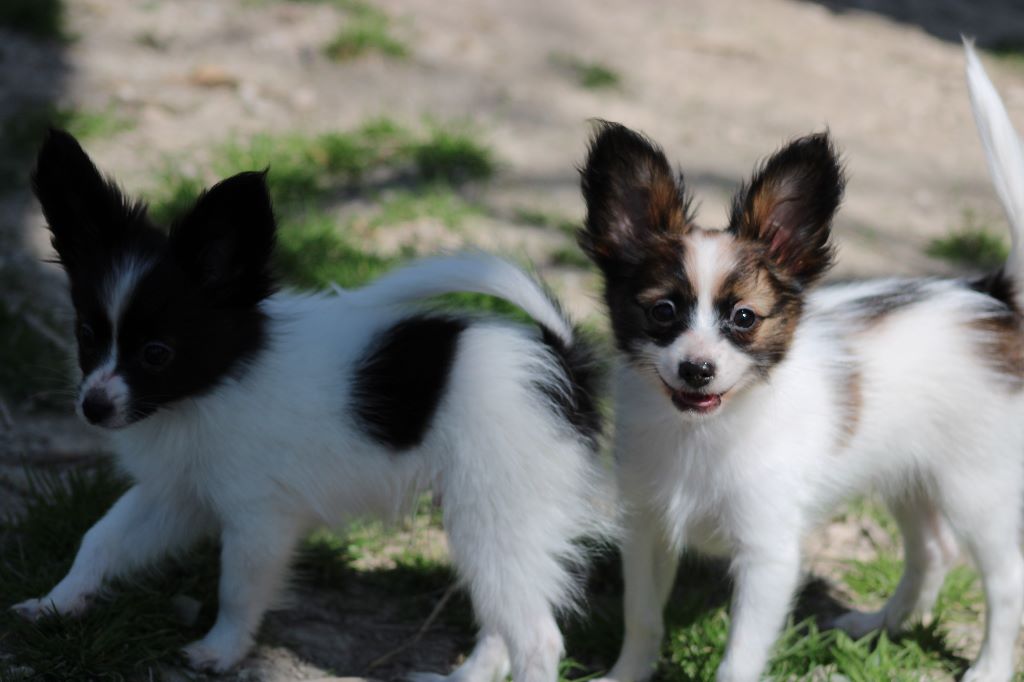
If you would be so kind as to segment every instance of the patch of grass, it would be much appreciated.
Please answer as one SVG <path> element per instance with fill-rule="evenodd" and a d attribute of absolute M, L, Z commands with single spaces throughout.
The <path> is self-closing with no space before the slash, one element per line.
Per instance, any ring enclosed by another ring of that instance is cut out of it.
<path fill-rule="evenodd" d="M 934 239 L 928 246 L 926 251 L 928 255 L 946 260 L 957 264 L 980 269 L 994 269 L 1003 264 L 1008 256 L 1009 250 L 1003 235 L 995 232 L 980 223 L 971 211 L 964 211 L 963 227 L 945 237 Z"/>
<path fill-rule="evenodd" d="M 279 231 L 276 258 L 277 271 L 287 283 L 306 289 L 327 289 L 334 283 L 344 288 L 354 288 L 363 285 L 399 265 L 403 259 L 382 256 L 362 250 L 348 242 L 339 232 L 330 217 L 324 214 L 311 214 L 304 220 L 282 223 Z M 470 293 L 459 293 L 434 298 L 434 307 L 443 310 L 466 310 L 503 316 L 529 323 L 530 319 L 524 312 L 506 301 L 486 295 Z"/>
<path fill-rule="evenodd" d="M 856 642 L 840 631 L 821 631 L 812 620 L 788 624 L 775 646 L 767 672 L 773 680 L 828 679 L 841 675 L 852 681 L 900 680 L 915 681 L 931 676 L 940 678 L 963 671 L 968 663 L 946 644 L 942 621 L 927 627 L 914 626 L 898 638 L 892 639 L 883 634 L 874 634 Z M 683 558 L 675 588 L 665 611 L 666 635 L 656 677 L 671 682 L 694 682 L 712 679 L 724 653 L 730 623 L 728 609 L 731 587 L 725 564 L 689 556 Z M 588 585 L 588 612 L 579 624 L 570 621 L 567 631 L 567 649 L 580 663 L 582 669 L 590 672 L 607 670 L 614 660 L 622 641 L 621 587 L 616 560 L 602 558 L 597 564 L 598 577 Z M 968 593 L 958 587 L 964 576 L 953 575 L 943 593 L 952 601 L 958 602 Z"/>
<path fill-rule="evenodd" d="M 533 226 L 553 229 L 571 238 L 575 239 L 576 233 L 580 226 L 577 221 L 558 215 L 528 208 L 518 208 L 514 214 L 514 218 L 519 222 Z"/>
<path fill-rule="evenodd" d="M 466 218 L 484 213 L 480 208 L 462 198 L 459 194 L 442 185 L 432 185 L 417 191 L 399 191 L 381 201 L 378 212 L 369 220 L 371 227 L 385 226 L 405 223 L 418 219 L 434 219 L 450 229 L 457 228 Z"/>
<path fill-rule="evenodd" d="M 434 126 L 424 135 L 418 135 L 387 119 L 374 119 L 354 130 L 309 136 L 299 134 L 259 135 L 246 142 L 230 142 L 215 151 L 209 170 L 218 179 L 246 170 L 268 168 L 268 184 L 278 212 L 285 218 L 307 211 L 316 204 L 341 195 L 366 191 L 362 181 L 372 172 L 385 172 L 393 184 L 403 184 L 406 205 L 412 196 L 422 198 L 421 206 L 436 208 L 439 200 L 452 204 L 457 200 L 443 190 L 470 180 L 484 180 L 492 174 L 495 166 L 492 151 L 464 130 Z M 160 173 L 162 191 L 151 207 L 151 215 L 164 223 L 186 208 L 205 183 L 201 179 L 185 175 L 169 165 Z"/>
<path fill-rule="evenodd" d="M 558 52 L 550 55 L 549 59 L 551 63 L 567 72 L 577 84 L 584 88 L 593 90 L 604 89 L 617 89 L 621 87 L 621 76 L 611 68 L 598 62 L 588 61 L 570 54 Z"/>
<path fill-rule="evenodd" d="M 413 162 L 419 175 L 428 182 L 439 182 L 456 185 L 469 180 L 484 180 L 491 177 L 495 170 L 495 162 L 491 150 L 464 131 L 435 127 L 424 141 L 413 141 L 407 145 L 406 150 Z"/>
<path fill-rule="evenodd" d="M 892 554 L 884 553 L 870 561 L 847 561 L 847 568 L 844 578 L 844 584 L 859 597 L 881 601 L 886 599 L 893 593 L 902 573 L 903 563 L 899 557 Z"/>
<path fill-rule="evenodd" d="M 26 315 L 35 314 L 27 310 L 12 309 L 4 302 L 0 300 L 0 395 L 17 404 L 27 404 L 33 407 L 63 407 L 61 397 L 65 395 L 68 383 L 68 370 L 72 360 L 53 341 L 28 322 Z M 38 324 L 50 324 L 45 319 L 38 318 Z"/>
<path fill-rule="evenodd" d="M 592 263 L 578 248 L 572 247 L 566 247 L 557 250 L 552 253 L 550 260 L 553 265 L 587 270 L 592 268 Z"/>
<path fill-rule="evenodd" d="M 282 222 L 279 232 L 276 259 L 277 270 L 281 277 L 290 284 L 306 289 L 324 289 L 336 284 L 345 288 L 357 287 L 379 276 L 395 265 L 394 260 L 363 251 L 347 242 L 340 234 L 330 217 L 324 214 L 311 214 L 304 220 Z"/>
<path fill-rule="evenodd" d="M 382 11 L 357 0 L 336 3 L 345 9 L 348 15 L 346 22 L 335 36 L 324 48 L 325 54 L 334 61 L 341 61 L 351 59 L 370 53 L 377 53 L 390 58 L 403 59 L 408 56 L 408 49 L 404 44 L 392 35 L 390 18 Z"/>
<path fill-rule="evenodd" d="M 51 40 L 67 40 L 65 31 L 65 10 L 63 0 L 4 0 L 0 5 L 0 26 L 38 39 Z"/>
<path fill-rule="evenodd" d="M 4 631 L 3 647 L 15 656 L 14 664 L 31 668 L 33 680 L 107 679 L 114 680 L 132 676 L 145 677 L 157 663 L 173 660 L 180 648 L 211 624 L 213 612 L 204 612 L 195 626 L 185 626 L 174 618 L 173 596 L 186 594 L 213 606 L 218 566 L 214 549 L 208 546 L 180 560 L 168 563 L 160 573 L 132 582 L 123 581 L 113 586 L 109 596 L 95 604 L 85 615 L 73 619 L 50 615 L 35 623 L 25 622 L 6 607 L 23 599 L 43 595 L 67 573 L 83 534 L 128 487 L 109 467 L 73 472 L 63 481 L 52 476 L 36 476 L 24 514 L 0 524 L 5 543 L 0 554 L 0 631 Z"/>
<path fill-rule="evenodd" d="M 1017 67 L 1024 67 L 1024 43 L 1019 40 L 1007 39 L 1006 40 L 998 41 L 988 47 L 988 52 L 993 56 L 1000 60 Z"/>

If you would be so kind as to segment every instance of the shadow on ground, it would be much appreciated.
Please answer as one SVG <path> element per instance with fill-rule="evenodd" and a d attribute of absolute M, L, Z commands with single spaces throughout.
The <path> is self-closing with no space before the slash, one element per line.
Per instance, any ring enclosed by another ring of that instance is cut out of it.
<path fill-rule="evenodd" d="M 901 23 L 917 25 L 929 34 L 943 40 L 959 43 L 961 34 L 975 37 L 981 47 L 996 50 L 1024 50 L 1024 4 L 1010 0 L 804 0 L 822 5 L 838 15 L 853 12 L 866 12 L 875 13 Z"/>

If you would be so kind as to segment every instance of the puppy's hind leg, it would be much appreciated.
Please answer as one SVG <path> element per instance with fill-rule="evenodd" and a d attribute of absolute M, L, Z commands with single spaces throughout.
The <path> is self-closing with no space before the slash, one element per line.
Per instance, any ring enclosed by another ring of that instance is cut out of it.
<path fill-rule="evenodd" d="M 517 682 L 555 682 L 564 641 L 554 617 L 555 609 L 569 605 L 576 585 L 571 567 L 581 561 L 581 549 L 573 542 L 597 514 L 587 496 L 590 491 L 588 478 L 589 454 L 581 444 L 566 439 L 561 442 L 537 442 L 521 434 L 487 434 L 487 441 L 480 440 L 480 447 L 454 454 L 443 485 L 445 527 L 449 537 L 452 560 L 463 584 L 467 586 L 486 643 L 491 633 L 499 635 L 507 647 L 512 677 Z M 497 655 L 487 658 L 501 666 L 474 666 L 474 679 L 491 682 L 505 662 Z"/>
<path fill-rule="evenodd" d="M 920 495 L 890 502 L 889 506 L 900 528 L 904 542 L 904 571 L 896 590 L 881 610 L 870 612 L 851 611 L 837 618 L 832 625 L 857 639 L 884 627 L 889 634 L 895 634 L 913 613 L 925 618 L 929 615 L 943 583 L 944 578 L 957 553 L 956 540 L 946 520 L 931 501 Z"/>
<path fill-rule="evenodd" d="M 979 656 L 961 679 L 966 682 L 1005 682 L 1012 678 L 1014 653 L 1024 609 L 1024 561 L 1019 543 L 1021 528 L 1022 490 L 1014 469 L 1007 466 L 997 474 L 989 467 L 978 465 L 969 477 L 961 471 L 959 477 L 948 476 L 943 482 L 943 506 L 950 521 L 972 556 L 981 575 L 986 601 L 986 619 L 985 636 Z M 1005 454 L 1017 459 L 1021 454 L 1014 448 Z"/>

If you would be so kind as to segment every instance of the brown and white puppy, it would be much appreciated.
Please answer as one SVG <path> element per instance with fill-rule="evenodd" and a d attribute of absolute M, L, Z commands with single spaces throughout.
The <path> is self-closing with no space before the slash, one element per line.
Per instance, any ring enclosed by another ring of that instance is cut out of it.
<path fill-rule="evenodd" d="M 886 497 L 905 537 L 906 572 L 886 607 L 874 613 L 849 613 L 836 624 L 857 637 L 877 628 L 897 629 L 912 613 L 930 610 L 960 537 L 982 572 L 988 603 L 985 644 L 964 680 L 1009 680 L 1024 600 L 1024 565 L 1019 546 L 1024 498 L 1024 340 L 1021 327 L 1024 298 L 1024 153 L 998 98 L 972 54 L 969 80 L 986 149 L 1014 230 L 1014 249 L 1004 269 L 980 279 L 890 279 L 812 287 L 831 264 L 830 224 L 845 187 L 841 163 L 827 133 L 799 138 L 768 159 L 736 197 L 726 230 L 705 230 L 696 224 L 685 186 L 654 142 L 617 124 L 601 123 L 591 143 L 581 180 L 588 213 L 580 244 L 602 271 L 617 346 L 624 359 L 617 378 L 616 448 L 620 482 L 627 509 L 627 537 L 623 546 L 626 632 L 622 654 L 608 678 L 621 682 L 644 680 L 659 658 L 663 608 L 683 548 L 731 558 L 735 586 L 727 651 L 718 672 L 718 680 L 755 681 L 764 671 L 799 580 L 801 538 L 841 500 L 870 486 Z"/>

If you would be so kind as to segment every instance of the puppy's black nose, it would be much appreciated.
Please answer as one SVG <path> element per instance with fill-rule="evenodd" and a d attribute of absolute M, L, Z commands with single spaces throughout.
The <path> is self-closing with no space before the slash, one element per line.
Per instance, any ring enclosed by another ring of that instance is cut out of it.
<path fill-rule="evenodd" d="M 700 388 L 710 383 L 715 375 L 715 368 L 714 364 L 708 361 L 699 361 L 697 362 L 685 361 L 680 363 L 678 370 L 679 376 L 690 386 L 694 388 Z"/>
<path fill-rule="evenodd" d="M 90 423 L 99 424 L 109 418 L 114 412 L 114 405 L 106 395 L 101 391 L 94 389 L 88 392 L 84 398 L 82 404 L 82 411 L 84 416 Z"/>

